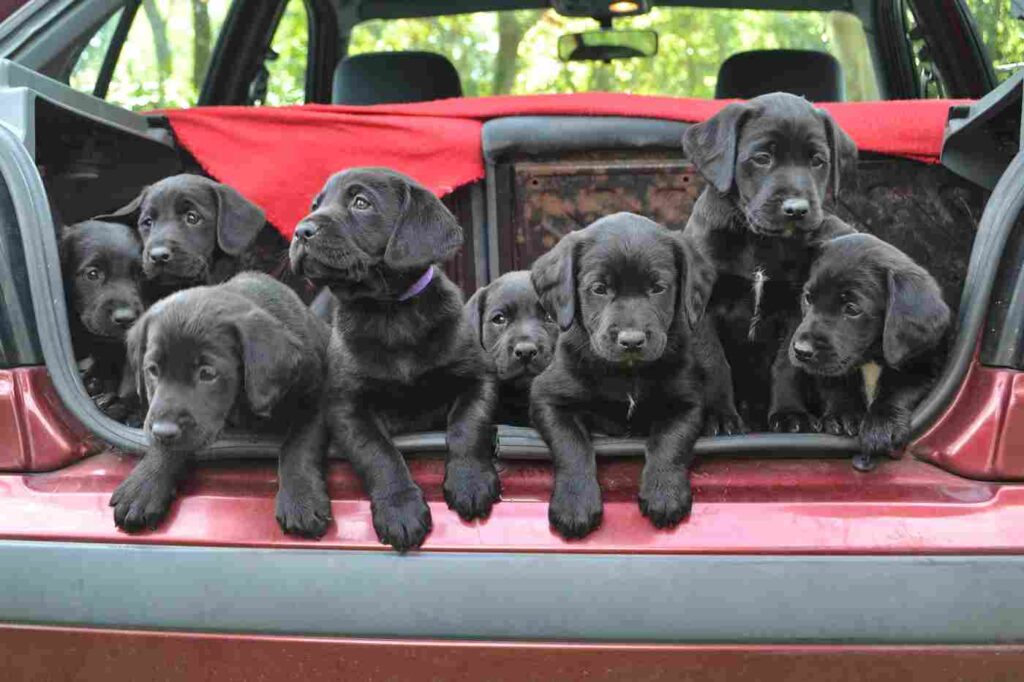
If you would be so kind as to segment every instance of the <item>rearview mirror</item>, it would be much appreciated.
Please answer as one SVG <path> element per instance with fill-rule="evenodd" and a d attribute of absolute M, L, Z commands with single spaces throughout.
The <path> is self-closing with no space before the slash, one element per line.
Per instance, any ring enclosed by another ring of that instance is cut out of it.
<path fill-rule="evenodd" d="M 603 61 L 655 56 L 658 50 L 658 33 L 652 30 L 601 30 L 560 36 L 558 42 L 558 56 L 562 62 L 598 60 Z"/>

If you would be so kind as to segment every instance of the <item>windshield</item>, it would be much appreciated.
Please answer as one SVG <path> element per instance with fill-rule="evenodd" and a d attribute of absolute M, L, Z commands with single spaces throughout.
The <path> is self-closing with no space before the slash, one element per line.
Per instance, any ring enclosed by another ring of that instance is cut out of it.
<path fill-rule="evenodd" d="M 422 50 L 443 54 L 457 67 L 466 96 L 604 91 L 713 98 L 718 69 L 729 56 L 746 50 L 787 48 L 823 51 L 835 56 L 843 68 L 847 100 L 878 100 L 878 89 L 863 27 L 856 16 L 843 12 L 737 10 L 685 7 L 656 7 L 646 15 L 616 21 L 615 29 L 653 29 L 659 33 L 659 51 L 657 56 L 601 62 L 561 62 L 556 51 L 559 35 L 598 29 L 596 21 L 563 17 L 551 10 L 531 10 L 477 13 L 439 17 L 365 21 L 354 27 L 348 54 L 383 51 Z"/>

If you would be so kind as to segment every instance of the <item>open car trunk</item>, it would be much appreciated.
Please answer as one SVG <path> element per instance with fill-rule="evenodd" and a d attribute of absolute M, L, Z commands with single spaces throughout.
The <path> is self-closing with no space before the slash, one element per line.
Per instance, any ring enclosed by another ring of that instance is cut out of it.
<path fill-rule="evenodd" d="M 858 474 L 847 462 L 856 445 L 851 439 L 815 434 L 765 434 L 699 440 L 692 516 L 673 532 L 655 530 L 635 509 L 644 442 L 634 439 L 596 438 L 606 523 L 584 542 L 564 543 L 547 527 L 551 475 L 546 446 L 531 428 L 500 425 L 496 440 L 504 498 L 487 521 L 468 524 L 446 509 L 442 494 L 444 433 L 409 434 L 396 438 L 432 508 L 435 526 L 423 550 L 687 553 L 903 553 L 1001 551 L 1024 546 L 1024 488 L 1007 482 L 1024 479 L 1024 457 L 1011 450 L 1022 441 L 1018 376 L 1011 361 L 983 367 L 978 351 L 1005 359 L 1016 339 L 1000 333 L 1016 316 L 1012 295 L 1017 285 L 1024 234 L 1017 220 L 1024 192 L 1006 179 L 1020 172 L 1018 157 L 994 192 L 939 165 L 864 152 L 856 181 L 834 209 L 843 219 L 896 245 L 933 272 L 957 318 L 958 334 L 942 377 L 913 418 L 914 441 L 903 460 L 885 463 L 873 474 Z M 165 117 L 132 115 L 5 62 L 0 67 L 0 115 L 9 126 L 0 131 L 3 225 L 4 353 L 10 365 L 41 366 L 7 371 L 10 441 L 0 451 L 0 469 L 27 474 L 4 477 L 7 494 L 0 496 L 0 536 L 126 542 L 115 528 L 106 501 L 146 444 L 143 433 L 105 417 L 86 394 L 75 366 L 58 259 L 56 224 L 82 220 L 127 202 L 146 184 L 177 172 L 201 172 L 195 157 L 178 145 Z M 671 229 L 682 229 L 704 184 L 678 145 L 685 123 L 636 118 L 514 116 L 491 119 L 482 128 L 486 179 L 459 188 L 444 198 L 467 232 L 466 246 L 446 270 L 467 294 L 503 272 L 527 267 L 559 237 L 610 212 L 626 210 L 648 215 Z M 379 548 L 365 496 L 345 462 L 331 462 L 328 478 L 336 525 L 318 544 L 284 536 L 274 520 L 277 439 L 256 434 L 229 433 L 207 451 L 161 530 L 130 537 L 132 543 Z M 288 242 L 269 226 L 257 243 L 257 262 L 276 275 Z"/>

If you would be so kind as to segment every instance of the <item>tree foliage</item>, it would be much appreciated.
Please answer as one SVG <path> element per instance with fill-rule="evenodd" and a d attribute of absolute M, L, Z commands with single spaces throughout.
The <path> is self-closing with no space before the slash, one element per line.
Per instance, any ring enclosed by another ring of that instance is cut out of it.
<path fill-rule="evenodd" d="M 366 21 L 354 27 L 348 53 L 418 49 L 444 54 L 456 65 L 467 96 L 592 91 L 596 90 L 712 98 L 718 70 L 725 58 L 743 50 L 781 48 L 821 50 L 835 55 L 844 68 L 848 100 L 874 100 L 880 95 L 863 28 L 855 15 L 841 12 L 708 9 L 704 7 L 655 7 L 649 14 L 615 22 L 617 27 L 654 29 L 660 34 L 660 53 L 653 58 L 563 64 L 557 57 L 556 41 L 562 34 L 598 29 L 594 20 L 565 18 L 550 10 L 479 13 L 426 18 Z M 189 106 L 196 103 L 215 43 L 233 0 L 142 0 L 117 63 L 107 99 L 136 110 Z M 265 103 L 271 106 L 304 102 L 309 38 L 309 20 L 305 0 L 289 0 L 273 37 L 266 65 L 269 77 Z M 1024 58 L 1024 26 L 1009 15 L 1009 0 L 966 0 L 1001 77 L 1006 78 Z M 83 49 L 69 81 L 74 87 L 91 92 L 120 16 L 119 10 L 102 26 Z"/>

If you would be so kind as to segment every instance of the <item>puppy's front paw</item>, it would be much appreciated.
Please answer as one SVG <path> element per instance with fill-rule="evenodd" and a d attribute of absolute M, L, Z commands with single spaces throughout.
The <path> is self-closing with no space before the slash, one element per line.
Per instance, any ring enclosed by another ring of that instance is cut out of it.
<path fill-rule="evenodd" d="M 692 495 L 688 472 L 679 468 L 678 470 L 650 471 L 644 470 L 639 496 L 639 503 L 642 514 L 650 519 L 656 528 L 670 528 L 681 522 L 690 512 L 692 505 Z"/>
<path fill-rule="evenodd" d="M 309 538 L 319 538 L 323 536 L 332 520 L 331 503 L 324 486 L 318 482 L 293 482 L 287 485 L 281 484 L 276 501 L 276 519 L 283 532 Z"/>
<path fill-rule="evenodd" d="M 602 523 L 603 509 L 600 489 L 596 479 L 576 479 L 560 482 L 557 477 L 549 508 L 549 521 L 559 534 L 568 539 L 578 539 L 584 537 L 593 531 Z"/>
<path fill-rule="evenodd" d="M 165 477 L 153 477 L 138 465 L 114 492 L 109 503 L 114 509 L 114 521 L 119 528 L 131 532 L 147 529 L 155 529 L 165 517 L 175 496 L 175 482 Z"/>
<path fill-rule="evenodd" d="M 863 412 L 828 412 L 822 417 L 821 426 L 823 432 L 831 435 L 855 437 L 860 431 L 860 427 L 864 417 Z"/>
<path fill-rule="evenodd" d="M 854 458 L 853 466 L 862 471 L 869 471 L 875 467 L 875 458 L 883 456 L 898 459 L 901 455 L 900 450 L 907 442 L 909 438 L 909 414 L 869 413 L 864 418 L 860 426 L 860 437 L 861 453 Z"/>
<path fill-rule="evenodd" d="M 794 410 L 775 412 L 770 415 L 768 421 L 769 429 L 773 432 L 782 433 L 821 432 L 821 421 L 805 411 Z"/>
<path fill-rule="evenodd" d="M 382 543 L 390 545 L 400 552 L 404 552 L 419 547 L 432 529 L 431 513 L 419 488 L 413 487 L 370 502 L 375 531 Z"/>
<path fill-rule="evenodd" d="M 736 411 L 728 412 L 722 412 L 709 410 L 705 412 L 703 435 L 709 437 L 739 435 L 747 433 L 748 429 L 741 416 Z"/>
<path fill-rule="evenodd" d="M 492 462 L 480 462 L 473 460 L 448 462 L 446 466 L 443 488 L 444 496 L 449 508 L 455 510 L 463 520 L 470 521 L 477 518 L 485 518 L 489 515 L 494 504 L 499 500 L 501 489 L 500 480 Z"/>
<path fill-rule="evenodd" d="M 124 421 L 127 417 L 129 412 L 128 407 L 125 403 L 121 401 L 117 394 L 112 392 L 107 392 L 94 396 L 93 400 L 97 407 L 107 416 L 117 421 Z"/>

